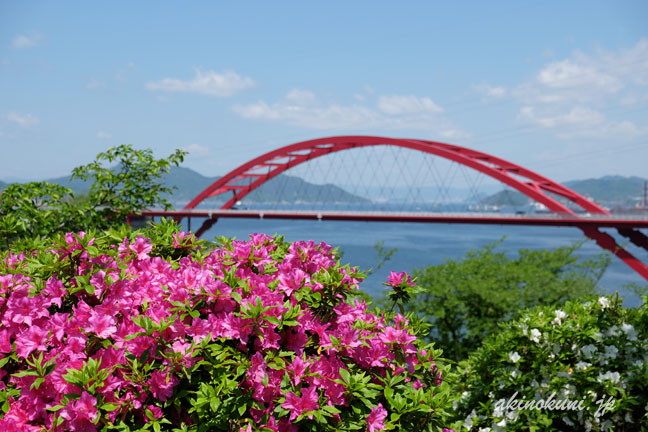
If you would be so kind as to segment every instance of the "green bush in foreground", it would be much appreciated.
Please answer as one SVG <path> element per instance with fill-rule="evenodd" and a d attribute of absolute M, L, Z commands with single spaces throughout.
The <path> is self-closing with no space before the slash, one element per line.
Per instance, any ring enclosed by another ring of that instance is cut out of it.
<path fill-rule="evenodd" d="M 497 248 L 502 241 L 469 252 L 463 260 L 451 261 L 414 272 L 418 285 L 418 294 L 407 305 L 408 310 L 417 314 L 430 325 L 431 330 L 429 338 L 436 346 L 444 351 L 444 355 L 457 361 L 467 358 L 468 354 L 480 346 L 486 337 L 497 332 L 500 323 L 518 318 L 525 309 L 540 306 L 559 307 L 569 300 L 583 300 L 597 296 L 597 283 L 610 262 L 610 254 L 602 254 L 592 259 L 583 260 L 576 254 L 582 243 L 549 250 L 520 250 L 517 257 L 512 258 Z"/>
<path fill-rule="evenodd" d="M 455 430 L 522 431 L 546 430 L 625 431 L 648 430 L 648 341 L 648 308 L 645 304 L 636 309 L 623 308 L 618 297 L 602 297 L 586 303 L 569 302 L 561 308 L 543 307 L 527 312 L 519 319 L 502 326 L 498 333 L 486 339 L 481 347 L 459 366 L 454 387 L 461 395 L 455 403 Z"/>

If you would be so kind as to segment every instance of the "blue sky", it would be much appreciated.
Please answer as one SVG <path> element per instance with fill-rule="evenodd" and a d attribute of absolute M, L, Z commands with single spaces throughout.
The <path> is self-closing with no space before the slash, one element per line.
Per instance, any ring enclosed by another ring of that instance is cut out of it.
<path fill-rule="evenodd" d="M 184 165 L 206 175 L 218 175 L 268 150 L 302 140 L 325 136 L 365 134 L 430 139 L 467 146 L 516 162 L 559 181 L 612 174 L 648 176 L 648 5 L 645 1 L 445 2 L 330 1 L 326 2 L 38 2 L 4 1 L 0 5 L 0 179 L 41 179 L 68 174 L 73 167 L 90 162 L 98 152 L 122 143 L 155 150 L 161 157 L 180 147 L 191 151 Z"/>

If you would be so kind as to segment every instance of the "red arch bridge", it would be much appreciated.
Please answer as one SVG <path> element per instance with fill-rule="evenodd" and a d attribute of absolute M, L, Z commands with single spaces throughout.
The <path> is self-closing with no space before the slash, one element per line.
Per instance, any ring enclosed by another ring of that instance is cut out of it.
<path fill-rule="evenodd" d="M 172 217 L 179 221 L 184 218 L 188 218 L 189 230 L 192 218 L 205 219 L 195 234 L 199 237 L 220 218 L 293 219 L 390 222 L 449 223 L 516 225 L 565 226 L 577 227 L 600 247 L 612 252 L 648 281 L 648 264 L 641 261 L 618 243 L 614 237 L 601 229 L 613 228 L 630 243 L 648 251 L 648 237 L 640 230 L 648 228 L 648 217 L 633 216 L 625 217 L 613 215 L 606 209 L 568 188 L 526 168 L 488 154 L 467 148 L 435 141 L 364 136 L 338 136 L 300 142 L 273 150 L 247 162 L 226 174 L 201 192 L 180 211 L 142 211 L 144 217 Z M 251 193 L 279 175 L 300 165 L 323 156 L 354 149 L 386 147 L 402 148 L 448 160 L 492 178 L 523 194 L 548 209 L 550 214 L 531 214 L 414 212 L 314 210 L 238 209 L 237 204 Z M 219 209 L 198 209 L 196 206 L 213 197 L 221 198 L 221 204 Z"/>

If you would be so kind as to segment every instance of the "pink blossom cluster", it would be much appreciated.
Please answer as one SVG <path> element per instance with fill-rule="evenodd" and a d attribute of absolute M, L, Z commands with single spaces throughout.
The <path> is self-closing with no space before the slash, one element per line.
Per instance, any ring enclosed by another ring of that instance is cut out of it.
<path fill-rule="evenodd" d="M 48 251 L 61 268 L 45 279 L 39 279 L 32 256 L 8 254 L 0 281 L 0 390 L 7 400 L 0 416 L 0 431 L 93 431 L 125 421 L 144 423 L 165 418 L 174 425 L 195 423 L 189 412 L 178 412 L 178 407 L 188 407 L 184 402 L 171 403 L 182 388 L 195 395 L 186 371 L 197 370 L 205 360 L 205 351 L 210 343 L 226 343 L 250 361 L 239 385 L 251 399 L 240 430 L 298 431 L 299 422 L 312 420 L 315 412 L 325 408 L 334 423 L 354 398 L 344 378 L 349 371 L 365 371 L 374 383 L 381 384 L 381 377 L 405 375 L 413 390 L 440 384 L 441 376 L 428 352 L 418 348 L 408 320 L 399 314 L 394 320 L 371 313 L 364 301 L 346 299 L 363 277 L 352 268 L 340 266 L 330 245 L 303 240 L 289 244 L 263 234 L 252 234 L 249 241 L 234 241 L 202 255 L 190 253 L 176 260 L 152 256 L 153 242 L 141 236 L 103 247 L 82 234 L 68 234 L 60 245 Z M 381 392 L 365 412 L 368 431 L 384 430 L 389 407 Z M 191 235 L 174 235 L 174 248 L 192 245 Z M 390 283 L 412 282 L 406 274 L 391 274 Z M 277 367 L 275 359 L 280 352 L 286 367 Z"/>

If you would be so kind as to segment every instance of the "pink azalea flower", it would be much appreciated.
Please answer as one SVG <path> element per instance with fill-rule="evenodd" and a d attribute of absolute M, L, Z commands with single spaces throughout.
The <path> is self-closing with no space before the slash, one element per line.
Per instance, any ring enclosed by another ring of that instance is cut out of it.
<path fill-rule="evenodd" d="M 102 338 L 108 338 L 117 332 L 116 320 L 113 316 L 106 314 L 99 313 L 95 310 L 92 310 L 90 314 L 90 319 L 89 319 L 85 328 L 86 331 L 95 333 L 98 336 Z"/>
<path fill-rule="evenodd" d="M 49 298 L 48 304 L 55 304 L 59 307 L 61 307 L 62 298 L 67 292 L 64 287 L 62 282 L 51 277 L 46 284 L 46 288 L 41 292 Z"/>
<path fill-rule="evenodd" d="M 384 420 L 387 415 L 387 411 L 383 408 L 382 404 L 379 403 L 377 407 L 373 408 L 371 412 L 367 418 L 368 432 L 372 432 L 384 430 L 385 428 Z"/>
<path fill-rule="evenodd" d="M 147 383 L 150 387 L 151 392 L 158 400 L 165 402 L 173 393 L 173 389 L 180 381 L 171 373 L 166 374 L 156 370 L 151 374 L 151 378 Z"/>
<path fill-rule="evenodd" d="M 400 285 L 404 283 L 409 286 L 415 286 L 410 275 L 405 272 L 398 273 L 393 271 L 392 270 L 390 274 L 387 278 L 388 283 L 393 287 Z"/>
<path fill-rule="evenodd" d="M 161 408 L 157 406 L 152 405 L 148 405 L 147 407 L 146 405 L 146 409 L 150 411 L 153 416 L 154 419 L 159 419 L 163 417 L 163 413 Z M 148 417 L 149 416 L 145 416 L 145 422 L 149 422 L 150 421 Z"/>
<path fill-rule="evenodd" d="M 150 240 L 145 238 L 141 236 L 138 236 L 135 241 L 135 243 L 129 246 L 130 250 L 136 253 L 136 258 L 139 260 L 143 260 L 149 258 L 148 254 L 152 249 L 152 245 Z"/>
<path fill-rule="evenodd" d="M 46 341 L 48 336 L 48 331 L 41 328 L 41 327 L 34 325 L 19 335 L 16 339 L 16 354 L 22 358 L 27 358 L 31 352 L 35 350 L 42 351 L 46 351 L 47 349 Z"/>
<path fill-rule="evenodd" d="M 304 374 L 309 365 L 306 361 L 305 363 L 300 356 L 296 356 L 293 361 L 286 369 L 293 372 L 293 382 L 296 386 L 300 384 L 301 378 Z"/>
<path fill-rule="evenodd" d="M 298 397 L 295 393 L 289 391 L 286 397 L 286 401 L 282 405 L 283 408 L 289 409 L 291 413 L 290 417 L 290 421 L 292 421 L 301 415 L 319 408 L 317 389 L 314 387 L 302 388 L 302 396 Z M 310 414 L 307 418 L 312 419 L 314 415 Z"/>
<path fill-rule="evenodd" d="M 9 353 L 12 351 L 11 340 L 10 342 L 9 332 L 5 329 L 0 329 L 0 353 Z"/>
<path fill-rule="evenodd" d="M 389 276 L 387 278 L 388 283 L 393 286 L 396 286 L 402 283 L 403 279 L 404 278 L 406 273 L 404 272 L 396 273 L 398 272 L 391 271 Z"/>
<path fill-rule="evenodd" d="M 83 391 L 79 400 L 74 403 L 74 410 L 78 417 L 82 417 L 89 420 L 95 420 L 98 414 L 96 406 L 97 404 L 97 399 L 92 396 L 87 392 Z"/>

